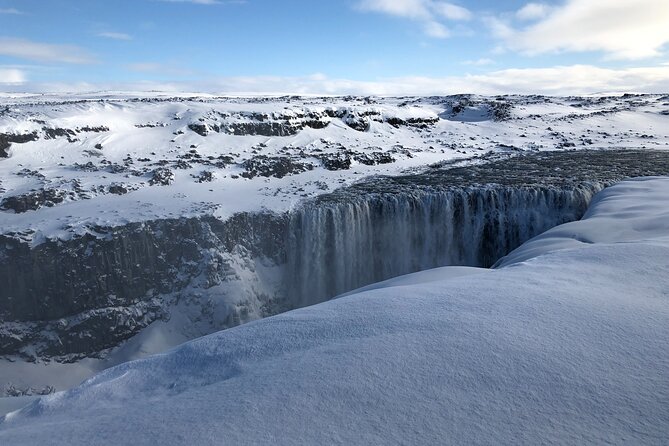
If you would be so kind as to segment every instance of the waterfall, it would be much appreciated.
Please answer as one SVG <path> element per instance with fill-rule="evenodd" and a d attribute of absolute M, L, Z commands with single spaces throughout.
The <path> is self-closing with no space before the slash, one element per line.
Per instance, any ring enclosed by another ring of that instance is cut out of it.
<path fill-rule="evenodd" d="M 457 265 L 489 267 L 498 259 L 529 239 L 556 225 L 579 219 L 584 213 L 593 195 L 604 187 L 597 183 L 583 183 L 575 187 L 543 186 L 501 186 L 495 185 L 446 188 L 442 190 L 413 188 L 407 191 L 356 196 L 350 195 L 306 204 L 292 214 L 289 226 L 287 269 L 289 297 L 298 306 L 313 304 L 362 286 L 403 274 L 446 265 Z"/>

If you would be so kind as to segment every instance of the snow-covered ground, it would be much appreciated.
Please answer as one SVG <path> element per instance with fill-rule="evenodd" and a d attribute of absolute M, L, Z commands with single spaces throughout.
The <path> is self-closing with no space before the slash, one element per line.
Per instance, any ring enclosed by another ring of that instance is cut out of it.
<path fill-rule="evenodd" d="M 665 444 L 669 435 L 669 223 L 669 178 L 660 177 L 621 182 L 596 196 L 584 220 L 555 228 L 518 249 L 492 270 L 441 269 L 404 277 L 328 302 L 251 323 L 192 341 L 168 352 L 106 370 L 75 389 L 49 396 L 5 417 L 0 425 L 0 443 L 8 444 L 308 444 Z"/>
<path fill-rule="evenodd" d="M 134 221 L 202 215 L 226 217 L 238 212 L 258 209 L 287 210 L 299 201 L 376 174 L 394 174 L 446 160 L 475 157 L 483 153 L 574 148 L 669 148 L 669 97 L 660 95 L 593 97 L 504 96 L 500 97 L 457 96 L 424 98 L 261 97 L 239 98 L 203 96 L 168 97 L 117 93 L 73 96 L 32 95 L 0 96 L 0 230 L 38 243 L 47 238 L 94 232 L 94 227 L 120 225 Z"/>

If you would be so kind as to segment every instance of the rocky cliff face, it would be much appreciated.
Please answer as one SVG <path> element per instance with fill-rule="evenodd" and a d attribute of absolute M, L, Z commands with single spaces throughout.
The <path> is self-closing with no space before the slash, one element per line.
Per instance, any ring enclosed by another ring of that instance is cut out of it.
<path fill-rule="evenodd" d="M 533 154 L 484 162 L 471 166 L 436 166 L 419 174 L 396 177 L 377 177 L 311 200 L 287 213 L 239 213 L 224 221 L 211 217 L 166 219 L 115 227 L 94 227 L 89 234 L 66 240 L 48 240 L 35 246 L 11 233 L 0 237 L 0 355 L 73 361 L 85 356 L 104 355 L 105 351 L 122 343 L 156 320 L 168 320 L 179 305 L 198 305 L 192 324 L 205 320 L 210 332 L 296 307 L 312 304 L 363 285 L 401 274 L 442 265 L 488 266 L 528 239 L 553 226 L 582 217 L 592 196 L 607 185 L 626 177 L 669 173 L 669 154 L 661 152 L 582 151 Z"/>
<path fill-rule="evenodd" d="M 95 228 L 97 235 L 90 234 L 67 241 L 48 241 L 34 247 L 9 236 L 0 236 L 0 303 L 0 354 L 14 354 L 28 347 L 35 347 L 37 355 L 56 356 L 89 355 L 117 345 L 157 319 L 167 317 L 170 293 L 183 289 L 196 278 L 202 278 L 205 287 L 221 281 L 221 275 L 234 274 L 219 253 L 243 250 L 250 256 L 264 256 L 281 264 L 285 256 L 280 236 L 285 232 L 285 217 L 270 214 L 239 214 L 226 221 L 209 218 L 162 220 L 110 228 Z"/>

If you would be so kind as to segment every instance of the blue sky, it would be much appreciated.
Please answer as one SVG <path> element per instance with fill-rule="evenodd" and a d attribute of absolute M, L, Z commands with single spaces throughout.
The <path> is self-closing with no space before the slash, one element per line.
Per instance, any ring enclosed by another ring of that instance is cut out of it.
<path fill-rule="evenodd" d="M 433 94 L 463 92 L 494 93 L 538 92 L 559 94 L 610 91 L 669 91 L 669 0 L 558 0 L 542 2 L 513 1 L 361 0 L 0 0 L 0 91 L 75 91 L 109 89 L 154 89 L 174 91 L 322 93 L 339 94 Z"/>

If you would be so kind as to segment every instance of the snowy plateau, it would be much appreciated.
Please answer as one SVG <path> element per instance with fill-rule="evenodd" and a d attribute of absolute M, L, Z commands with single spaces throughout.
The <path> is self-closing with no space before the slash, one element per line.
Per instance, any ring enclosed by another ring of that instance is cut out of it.
<path fill-rule="evenodd" d="M 85 95 L 0 95 L 0 397 L 0 444 L 668 444 L 669 430 L 669 95 L 628 95 L 575 97 L 457 95 L 442 97 L 248 97 L 109 93 Z"/>

